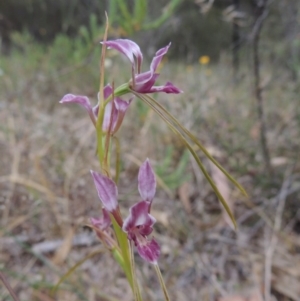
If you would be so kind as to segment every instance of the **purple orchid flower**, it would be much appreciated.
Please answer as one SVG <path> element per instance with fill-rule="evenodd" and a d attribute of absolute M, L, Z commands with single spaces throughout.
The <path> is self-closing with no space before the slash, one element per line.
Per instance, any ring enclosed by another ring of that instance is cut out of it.
<path fill-rule="evenodd" d="M 119 97 L 115 97 L 115 99 L 107 104 L 105 108 L 103 124 L 102 125 L 103 132 L 110 132 L 112 135 L 116 133 L 120 127 L 123 121 L 126 112 L 130 104 L 132 99 L 127 102 Z M 98 114 L 99 107 L 99 103 L 94 107 L 92 107 L 88 97 L 80 95 L 67 94 L 61 99 L 60 103 L 77 103 L 86 109 L 94 125 L 96 125 L 96 122 Z M 108 98 L 112 93 L 112 88 L 109 84 L 104 87 L 104 99 L 108 99 Z M 100 101 L 98 94 L 98 102 Z"/>
<path fill-rule="evenodd" d="M 150 208 L 155 194 L 156 186 L 155 176 L 149 161 L 148 158 L 140 168 L 138 178 L 138 187 L 142 200 L 134 205 L 129 209 L 130 213 L 123 223 L 120 212 L 117 200 L 118 194 L 117 186 L 112 180 L 105 176 L 95 172 L 91 171 L 98 194 L 99 197 L 105 209 L 112 214 L 124 232 L 126 232 L 129 240 L 132 240 L 137 248 L 139 255 L 148 262 L 156 264 L 160 254 L 160 247 L 154 238 L 149 239 L 148 236 L 152 233 L 154 225 L 156 221 L 154 217 L 150 213 Z"/>
<path fill-rule="evenodd" d="M 171 43 L 163 48 L 157 51 L 152 61 L 150 66 L 150 70 L 142 73 L 140 73 L 143 56 L 138 45 L 134 42 L 130 40 L 124 39 L 119 39 L 110 41 L 101 42 L 108 47 L 116 50 L 120 52 L 128 58 L 132 65 L 132 78 L 131 89 L 139 93 L 145 94 L 150 93 L 161 92 L 177 94 L 182 92 L 181 90 L 174 86 L 171 82 L 167 82 L 164 86 L 154 86 L 155 83 L 159 75 L 156 71 L 164 55 L 167 53 Z M 134 72 L 137 68 L 137 73 Z"/>
<path fill-rule="evenodd" d="M 111 224 L 111 220 L 109 214 L 109 212 L 104 208 L 102 208 L 102 213 L 103 213 L 102 217 L 98 218 L 90 218 L 90 221 L 94 229 L 96 234 L 101 241 L 106 244 L 106 246 L 110 249 L 114 248 L 115 247 L 115 243 L 113 239 L 111 237 L 111 233 L 109 230 L 109 228 Z"/>
<path fill-rule="evenodd" d="M 122 220 L 120 216 L 120 212 L 118 203 L 117 199 L 118 195 L 118 190 L 116 185 L 113 180 L 99 173 L 95 172 L 91 170 L 91 174 L 93 178 L 96 189 L 98 193 L 98 196 L 102 203 L 105 209 L 106 210 L 112 214 L 120 225 L 121 227 L 123 223 Z"/>
<path fill-rule="evenodd" d="M 140 201 L 131 207 L 129 216 L 125 220 L 123 224 L 123 231 L 127 233 L 129 240 L 132 240 L 137 248 L 139 254 L 142 258 L 148 262 L 156 264 L 160 254 L 160 247 L 154 238 L 150 240 L 146 237 L 151 234 L 153 230 L 153 226 L 156 221 L 154 217 L 149 214 L 150 207 L 150 203 L 146 201 Z"/>
<path fill-rule="evenodd" d="M 111 224 L 111 220 L 108 211 L 104 208 L 102 208 L 102 213 L 103 213 L 102 217 L 98 218 L 90 218 L 91 224 L 95 227 L 101 230 L 102 231 L 106 231 L 109 227 Z"/>
<path fill-rule="evenodd" d="M 150 203 L 151 203 L 155 195 L 156 189 L 156 183 L 155 176 L 153 170 L 149 161 L 149 159 L 146 159 L 146 160 L 141 166 L 139 170 L 138 179 L 138 189 L 142 199 Z"/>

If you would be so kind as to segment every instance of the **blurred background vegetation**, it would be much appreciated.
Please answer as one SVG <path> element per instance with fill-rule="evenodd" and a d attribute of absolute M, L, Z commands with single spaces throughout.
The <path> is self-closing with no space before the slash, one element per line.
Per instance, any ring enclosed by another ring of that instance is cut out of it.
<path fill-rule="evenodd" d="M 122 170 L 120 180 L 120 199 L 127 209 L 137 197 L 136 178 L 139 164 L 148 156 L 153 164 L 158 180 L 158 191 L 153 208 L 158 223 L 154 233 L 162 246 L 161 265 L 173 300 L 213 300 L 224 301 L 299 300 L 300 292 L 300 164 L 300 107 L 299 103 L 300 49 L 300 0 L 71 0 L 0 0 L 0 156 L 0 269 L 6 276 L 22 301 L 85 300 L 91 301 L 114 300 L 132 300 L 131 292 L 122 274 L 86 225 L 89 217 L 97 217 L 100 207 L 89 173 L 90 169 L 98 169 L 93 128 L 84 112 L 80 108 L 62 106 L 57 103 L 65 93 L 88 95 L 94 104 L 99 83 L 99 61 L 106 10 L 110 23 L 109 38 L 131 38 L 139 44 L 145 56 L 144 70 L 156 50 L 172 41 L 171 49 L 160 66 L 160 82 L 171 81 L 185 92 L 179 95 L 157 95 L 158 100 L 185 126 L 193 132 L 219 161 L 244 185 L 250 196 L 246 200 L 203 158 L 204 163 L 235 214 L 239 231 L 232 231 L 216 197 L 183 146 L 144 104 L 134 100 L 119 134 L 122 145 Z M 129 80 L 130 67 L 127 61 L 112 51 L 107 51 L 106 67 L 107 82 L 115 80 L 117 85 Z M 160 300 L 161 296 L 152 270 L 138 261 L 140 282 L 145 288 L 146 300 Z M 55 285 L 70 268 L 85 258 L 85 262 L 60 285 L 56 298 L 51 293 Z M 5 288 L 0 287 L 0 300 L 12 300 Z"/>
<path fill-rule="evenodd" d="M 87 30 L 91 38 L 99 38 L 95 34 L 101 34 L 101 30 L 104 20 L 104 11 L 107 11 L 113 28 L 111 34 L 117 37 L 122 37 L 136 35 L 140 37 L 140 41 L 145 43 L 150 40 L 154 49 L 171 41 L 177 46 L 172 48 L 172 56 L 191 62 L 197 60 L 199 56 L 208 54 L 214 59 L 218 59 L 222 51 L 229 51 L 234 47 L 247 48 L 256 13 L 262 0 L 173 0 L 152 1 L 140 0 L 118 0 L 110 1 L 88 0 L 59 1 L 43 0 L 11 0 L 0 2 L 0 17 L 1 51 L 6 52 L 11 46 L 20 47 L 13 37 L 13 33 L 17 32 L 30 35 L 37 42 L 47 44 L 53 43 L 59 36 L 63 35 L 73 38 L 77 38 L 82 34 L 83 30 Z M 264 39 L 271 43 L 281 42 L 281 47 L 269 47 L 269 54 L 281 58 L 283 63 L 292 66 L 294 61 L 299 57 L 299 34 L 298 0 L 284 0 L 282 1 L 274 1 L 268 8 L 269 14 L 264 31 Z M 233 44 L 233 30 L 237 27 L 239 32 L 234 45 Z M 97 25 L 98 32 L 94 32 Z"/>

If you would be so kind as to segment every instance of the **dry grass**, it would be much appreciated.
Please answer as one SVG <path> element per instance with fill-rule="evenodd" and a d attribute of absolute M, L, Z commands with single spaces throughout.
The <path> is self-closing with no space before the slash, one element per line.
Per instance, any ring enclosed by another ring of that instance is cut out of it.
<path fill-rule="evenodd" d="M 234 209 L 239 226 L 237 233 L 231 230 L 216 198 L 191 158 L 185 173 L 192 175 L 183 183 L 175 178 L 176 191 L 171 191 L 161 182 L 153 208 L 158 222 L 155 235 L 161 244 L 163 252 L 160 263 L 172 300 L 260 300 L 261 296 L 275 300 L 300 300 L 300 261 L 299 214 L 300 166 L 298 161 L 300 112 L 297 103 L 298 84 L 291 81 L 286 71 L 276 69 L 270 64 L 262 70 L 269 140 L 274 171 L 273 179 L 266 178 L 262 161 L 249 66 L 245 66 L 240 85 L 232 83 L 229 64 L 225 58 L 215 66 L 185 66 L 179 63 L 168 63 L 163 69 L 161 77 L 175 83 L 186 92 L 180 96 L 162 95 L 156 96 L 185 126 L 192 130 L 219 160 L 244 186 L 249 194 L 249 199 L 245 199 L 211 168 L 212 175 Z M 85 94 L 95 101 L 98 82 L 97 58 L 81 68 L 71 70 L 58 63 L 54 65 L 46 54 L 35 64 L 24 61 L 25 56 L 13 56 L 5 58 L 0 90 L 0 151 L 1 155 L 0 194 L 0 247 L 0 268 L 22 301 L 79 300 L 132 300 L 132 295 L 124 276 L 116 264 L 85 225 L 90 217 L 99 214 L 101 208 L 88 170 L 98 168 L 95 152 L 95 138 L 92 126 L 84 111 L 73 106 L 62 106 L 57 103 L 65 93 Z M 125 213 L 129 205 L 138 198 L 136 177 L 139 163 L 148 156 L 157 167 L 164 161 L 166 145 L 174 145 L 171 164 L 164 173 L 171 175 L 183 152 L 183 147 L 151 111 L 134 101 L 119 136 L 122 146 L 122 169 L 120 185 L 120 196 Z M 163 300 L 153 268 L 137 259 L 139 269 L 138 273 L 141 285 L 144 289 L 145 300 Z M 98 253 L 87 260 L 67 279 L 62 283 L 55 298 L 51 296 L 51 289 L 69 269 L 92 252 Z M 121 83 L 130 67 L 116 58 L 117 63 L 109 70 L 109 78 Z M 1 300 L 12 300 L 3 286 L 0 290 Z"/>

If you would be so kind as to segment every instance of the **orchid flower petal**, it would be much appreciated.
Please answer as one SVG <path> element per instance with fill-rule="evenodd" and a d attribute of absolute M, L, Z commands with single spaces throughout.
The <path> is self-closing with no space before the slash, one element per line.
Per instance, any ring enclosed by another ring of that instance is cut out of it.
<path fill-rule="evenodd" d="M 103 132 L 108 132 L 110 125 L 111 121 L 112 123 L 111 128 L 111 132 L 113 132 L 117 121 L 118 115 L 118 113 L 115 106 L 115 102 L 111 101 L 106 105 L 104 113 L 104 117 L 102 126 Z M 113 113 L 112 111 L 113 109 Z M 111 120 L 112 118 L 112 122 Z"/>
<path fill-rule="evenodd" d="M 112 88 L 108 83 L 104 88 L 103 92 L 104 100 L 106 100 L 112 93 Z M 98 92 L 97 96 L 98 100 L 98 104 L 94 107 L 93 108 L 93 112 L 96 117 L 98 116 L 100 100 L 100 92 Z"/>
<path fill-rule="evenodd" d="M 155 83 L 156 79 L 158 78 L 159 74 L 153 74 L 152 78 L 146 82 L 142 82 L 142 84 L 140 81 L 136 81 L 135 89 L 134 90 L 140 93 L 144 93 L 143 94 L 147 93 L 151 93 L 151 89 Z"/>
<path fill-rule="evenodd" d="M 171 42 L 166 46 L 157 51 L 153 59 L 152 60 L 150 67 L 151 72 L 154 73 L 155 73 L 157 68 L 161 61 L 163 57 L 168 51 L 169 47 L 171 46 Z"/>
<path fill-rule="evenodd" d="M 153 82 L 152 86 L 155 82 L 155 80 L 158 76 L 158 73 L 156 76 L 155 73 L 157 68 L 161 61 L 163 57 L 168 51 L 169 48 L 171 44 L 170 42 L 168 45 L 163 48 L 162 48 L 156 52 L 156 54 L 152 60 L 150 67 L 150 71 L 147 71 L 143 73 L 139 74 L 136 75 L 135 80 L 135 85 L 136 85 L 134 90 L 138 91 L 137 87 L 140 85 L 142 85 L 149 82 L 149 81 Z M 153 78 L 153 77 L 155 77 L 154 81 Z M 146 93 L 148 92 L 144 92 L 142 93 Z"/>
<path fill-rule="evenodd" d="M 151 89 L 146 93 L 166 92 L 164 93 L 171 94 L 176 94 L 183 93 L 183 91 L 174 86 L 171 82 L 167 82 L 164 86 L 155 86 L 151 87 Z"/>
<path fill-rule="evenodd" d="M 92 109 L 89 99 L 87 96 L 77 95 L 70 94 L 66 94 L 60 101 L 59 103 L 77 103 L 84 107 L 89 113 Z"/>
<path fill-rule="evenodd" d="M 102 202 L 106 210 L 110 212 L 114 212 L 118 207 L 117 197 L 118 193 L 117 187 L 115 183 L 112 180 L 105 176 L 99 173 L 95 172 L 91 170 L 91 172 L 98 194 L 99 198 Z"/>
<path fill-rule="evenodd" d="M 95 106 L 94 106 L 92 110 L 95 117 L 96 119 L 98 117 L 99 109 L 99 103 Z"/>
<path fill-rule="evenodd" d="M 100 230 L 105 231 L 111 224 L 111 220 L 108 211 L 104 208 L 102 208 L 103 216 L 99 218 L 91 218 L 90 220 L 93 226 L 100 229 Z"/>
<path fill-rule="evenodd" d="M 128 102 L 121 99 L 122 98 L 117 97 L 115 100 L 115 105 L 117 116 L 113 129 L 113 133 L 117 132 L 121 125 L 125 116 L 125 114 L 133 98 L 131 98 Z"/>
<path fill-rule="evenodd" d="M 130 40 L 126 39 L 116 39 L 116 40 L 100 42 L 110 48 L 114 49 L 120 52 L 126 56 L 130 61 L 134 69 L 135 65 L 134 57 L 136 57 L 137 61 L 138 69 L 139 70 L 142 63 L 143 57 L 142 53 L 139 46 L 134 42 Z"/>
<path fill-rule="evenodd" d="M 60 103 L 77 103 L 84 107 L 87 111 L 94 125 L 96 125 L 96 120 L 94 112 L 94 109 L 92 108 L 89 100 L 88 97 L 79 95 L 67 94 L 60 100 Z"/>
<path fill-rule="evenodd" d="M 130 207 L 130 213 L 128 217 L 124 220 L 123 227 L 123 231 L 127 233 L 131 232 L 135 227 L 139 227 L 143 226 L 147 228 L 149 227 L 152 228 L 152 227 L 156 221 L 154 217 L 149 214 L 149 203 L 145 201 L 141 201 Z M 149 229 L 146 231 L 149 232 Z"/>
<path fill-rule="evenodd" d="M 156 264 L 158 259 L 160 255 L 160 247 L 156 240 L 152 238 L 150 241 L 148 240 L 143 244 L 137 244 L 137 249 L 140 256 L 146 261 L 153 264 Z"/>
<path fill-rule="evenodd" d="M 114 101 L 111 101 L 107 103 L 105 108 L 102 127 L 103 131 L 104 132 L 108 132 L 110 124 L 112 121 L 111 130 L 111 134 L 114 134 L 120 127 L 124 118 L 126 112 L 132 100 L 131 98 L 128 102 L 124 100 L 119 97 L 116 97 Z M 112 88 L 109 84 L 104 87 L 103 95 L 104 93 L 104 99 L 107 100 L 112 93 Z M 98 116 L 99 106 L 100 101 L 99 92 L 98 95 L 98 105 L 93 108 L 93 112 L 95 116 Z M 113 109 L 113 114 L 112 112 Z"/>
<path fill-rule="evenodd" d="M 111 95 L 113 91 L 112 90 L 112 86 L 111 88 L 110 84 L 107 84 L 104 88 L 103 93 L 105 101 L 110 95 Z"/>
<path fill-rule="evenodd" d="M 152 202 L 153 199 L 156 191 L 156 181 L 154 173 L 149 161 L 149 159 L 147 159 L 141 166 L 139 170 L 138 179 L 138 189 L 141 196 L 144 201 Z"/>

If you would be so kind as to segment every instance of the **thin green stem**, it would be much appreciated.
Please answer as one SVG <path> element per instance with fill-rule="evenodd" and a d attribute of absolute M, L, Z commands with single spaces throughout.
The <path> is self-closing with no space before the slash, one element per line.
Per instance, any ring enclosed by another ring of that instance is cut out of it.
<path fill-rule="evenodd" d="M 123 232 L 122 228 L 120 227 L 113 216 L 111 214 L 111 219 L 116 237 L 117 240 L 122 253 L 123 261 L 124 262 L 122 266 L 122 267 L 130 285 L 132 289 L 133 291 L 134 289 L 134 281 L 132 277 L 131 265 L 130 258 L 130 253 L 128 241 L 127 236 L 127 234 Z"/>
<path fill-rule="evenodd" d="M 116 155 L 115 162 L 115 178 L 114 180 L 116 184 L 118 183 L 120 172 L 120 164 L 121 166 L 120 157 L 120 145 L 119 141 L 117 137 L 113 137 L 115 144 L 115 157 Z"/>
<path fill-rule="evenodd" d="M 158 277 L 162 290 L 164 294 L 164 296 L 166 301 L 170 301 L 170 298 L 165 284 L 159 267 L 158 264 L 155 264 L 154 267 Z"/>
<path fill-rule="evenodd" d="M 101 168 L 103 168 L 104 152 L 103 147 L 103 143 L 102 139 L 103 135 L 102 127 L 104 115 L 105 106 L 104 101 L 104 72 L 105 68 L 104 64 L 105 60 L 106 46 L 107 45 L 103 44 L 102 49 L 100 63 L 100 74 L 99 95 L 99 108 L 97 121 L 96 125 L 97 139 L 97 152 L 98 158 Z M 104 34 L 103 41 L 107 40 L 108 27 L 109 27 L 108 17 L 106 13 L 105 12 L 106 18 L 106 25 Z"/>
<path fill-rule="evenodd" d="M 134 247 L 132 241 L 129 246 L 130 250 L 130 259 L 132 275 L 133 283 L 133 288 L 134 296 L 136 301 L 142 301 L 141 292 L 140 294 L 139 286 L 137 280 L 135 269 L 134 252 Z"/>

